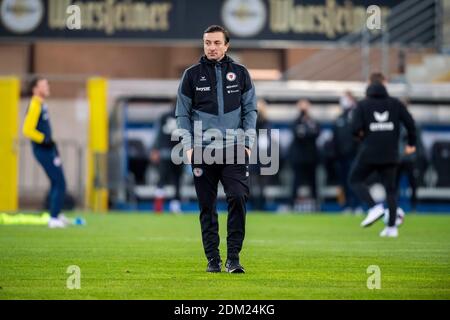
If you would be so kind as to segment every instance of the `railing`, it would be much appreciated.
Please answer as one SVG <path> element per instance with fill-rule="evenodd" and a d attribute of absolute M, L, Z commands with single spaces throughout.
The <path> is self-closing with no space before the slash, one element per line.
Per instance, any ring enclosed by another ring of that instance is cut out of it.
<path fill-rule="evenodd" d="M 438 49 L 440 45 L 440 29 L 443 17 L 440 13 L 441 0 L 406 0 L 391 9 L 389 16 L 382 21 L 382 29 L 372 32 L 364 26 L 358 31 L 344 36 L 337 41 L 334 49 L 323 49 L 289 69 L 280 78 L 284 80 L 292 79 L 327 80 L 322 76 L 334 70 L 342 75 L 342 80 L 359 80 L 364 81 L 368 76 L 371 64 L 375 62 L 371 56 L 371 47 L 378 47 L 381 52 L 381 69 L 386 75 L 390 75 L 390 48 L 394 46 L 400 48 L 404 47 L 415 48 L 433 48 Z M 356 71 L 346 71 L 350 64 L 352 60 L 352 69 L 356 68 L 360 76 L 359 79 L 352 79 Z M 340 54 L 336 54 L 336 48 L 348 48 Z M 354 55 L 360 52 L 360 59 L 354 59 Z M 338 64 L 343 64 L 346 68 L 338 68 Z"/>

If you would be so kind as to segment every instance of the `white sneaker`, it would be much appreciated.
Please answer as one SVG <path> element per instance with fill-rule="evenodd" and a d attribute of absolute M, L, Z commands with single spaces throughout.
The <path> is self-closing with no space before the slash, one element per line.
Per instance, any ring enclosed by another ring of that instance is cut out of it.
<path fill-rule="evenodd" d="M 386 227 L 381 231 L 380 236 L 381 237 L 391 237 L 395 238 L 398 237 L 398 229 L 395 225 L 394 227 Z"/>
<path fill-rule="evenodd" d="M 403 209 L 399 207 L 397 209 L 396 225 L 397 227 L 403 224 L 405 216 L 405 213 Z M 384 220 L 385 225 L 388 225 L 389 215 L 389 208 L 385 209 Z"/>
<path fill-rule="evenodd" d="M 72 224 L 70 219 L 68 218 L 63 214 L 59 214 L 58 216 L 58 220 L 60 220 L 67 226 L 71 225 Z"/>
<path fill-rule="evenodd" d="M 51 228 L 64 228 L 67 226 L 64 223 L 64 222 L 57 218 L 50 218 L 49 222 L 48 223 L 48 227 Z"/>
<path fill-rule="evenodd" d="M 396 226 L 400 226 L 404 222 L 405 214 L 404 210 L 402 208 L 398 207 L 397 210 Z"/>
<path fill-rule="evenodd" d="M 371 225 L 379 219 L 383 217 L 384 213 L 384 208 L 383 204 L 378 204 L 368 210 L 368 213 L 366 217 L 361 223 L 361 227 L 367 227 Z"/>

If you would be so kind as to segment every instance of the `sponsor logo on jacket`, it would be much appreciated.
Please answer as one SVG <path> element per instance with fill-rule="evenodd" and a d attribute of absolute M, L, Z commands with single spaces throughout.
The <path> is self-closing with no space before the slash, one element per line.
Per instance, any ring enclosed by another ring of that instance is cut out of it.
<path fill-rule="evenodd" d="M 196 91 L 206 92 L 207 91 L 211 91 L 211 87 L 209 86 L 207 87 L 196 87 Z"/>
<path fill-rule="evenodd" d="M 378 122 L 372 122 L 369 127 L 370 131 L 374 132 L 377 131 L 390 131 L 394 130 L 394 123 L 392 122 L 386 122 L 389 118 L 389 111 L 385 111 L 381 113 L 375 111 L 373 114 L 375 119 Z"/>

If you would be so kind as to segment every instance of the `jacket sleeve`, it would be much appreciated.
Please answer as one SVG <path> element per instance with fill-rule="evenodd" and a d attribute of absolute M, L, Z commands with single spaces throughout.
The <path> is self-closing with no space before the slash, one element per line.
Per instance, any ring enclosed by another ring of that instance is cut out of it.
<path fill-rule="evenodd" d="M 37 125 L 42 111 L 41 104 L 38 99 L 32 98 L 31 102 L 26 115 L 22 130 L 23 135 L 33 141 L 40 144 L 43 143 L 46 137 L 43 133 L 37 130 Z"/>
<path fill-rule="evenodd" d="M 250 149 L 253 147 L 256 136 L 257 105 L 256 99 L 255 88 L 253 83 L 247 70 L 244 68 L 244 84 L 241 96 L 241 117 L 243 128 L 245 132 L 245 146 Z"/>
<path fill-rule="evenodd" d="M 193 132 L 191 118 L 192 108 L 193 92 L 192 85 L 190 79 L 189 74 L 186 70 L 182 77 L 178 90 L 177 97 L 176 110 L 175 114 L 177 123 L 177 128 L 179 129 L 182 139 L 182 143 L 185 150 L 192 149 L 194 145 L 193 138 Z"/>
<path fill-rule="evenodd" d="M 358 139 L 360 136 L 360 131 L 364 129 L 363 110 L 363 105 L 362 105 L 358 103 L 357 107 L 353 110 L 351 124 L 351 129 L 353 136 L 357 137 Z"/>
<path fill-rule="evenodd" d="M 313 139 L 319 138 L 318 137 L 320 134 L 320 127 L 318 123 L 314 121 L 312 126 L 310 128 L 308 125 L 308 129 L 306 132 L 305 137 Z"/>
<path fill-rule="evenodd" d="M 404 104 L 399 101 L 397 102 L 401 105 L 399 105 L 399 118 L 405 127 L 407 131 L 407 135 L 408 145 L 413 146 L 417 145 L 416 144 L 416 129 L 415 122 L 411 115 Z"/>

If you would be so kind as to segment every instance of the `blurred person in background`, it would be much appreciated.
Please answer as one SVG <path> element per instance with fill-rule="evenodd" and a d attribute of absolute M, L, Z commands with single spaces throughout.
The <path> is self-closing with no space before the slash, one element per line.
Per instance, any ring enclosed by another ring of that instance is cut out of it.
<path fill-rule="evenodd" d="M 299 111 L 299 116 L 294 122 L 291 128 L 293 136 L 293 139 L 290 150 L 290 159 L 294 177 L 291 190 L 291 205 L 293 209 L 296 206 L 298 189 L 300 185 L 306 185 L 309 189 L 311 199 L 313 203 L 311 210 L 315 210 L 317 206 L 316 170 L 319 159 L 316 141 L 320 133 L 320 128 L 317 122 L 311 117 L 310 112 L 311 105 L 309 100 L 304 99 L 297 101 L 297 107 Z"/>
<path fill-rule="evenodd" d="M 254 210 L 262 211 L 266 210 L 266 199 L 264 193 L 265 188 L 268 184 L 271 176 L 261 175 L 261 169 L 264 165 L 261 164 L 259 156 L 260 152 L 265 155 L 270 156 L 271 144 L 274 143 L 271 139 L 271 133 L 270 135 L 271 126 L 267 118 L 267 102 L 263 99 L 259 99 L 257 103 L 258 113 L 256 125 L 257 133 L 257 163 L 249 165 L 251 194 L 250 201 Z M 265 134 L 260 133 L 260 129 L 267 130 Z"/>
<path fill-rule="evenodd" d="M 179 141 L 172 141 L 171 138 L 172 132 L 177 129 L 175 113 L 175 100 L 171 110 L 161 115 L 157 123 L 156 128 L 157 133 L 154 144 L 150 153 L 150 160 L 158 167 L 159 178 L 154 200 L 154 210 L 157 212 L 162 212 L 166 198 L 164 186 L 173 184 L 175 188 L 175 194 L 169 204 L 169 210 L 173 213 L 181 213 L 180 190 L 180 186 L 183 169 L 183 164 L 175 165 L 171 159 L 171 153 L 173 148 Z"/>
<path fill-rule="evenodd" d="M 50 95 L 50 87 L 47 79 L 40 77 L 35 77 L 30 84 L 30 90 L 32 97 L 26 113 L 22 131 L 25 137 L 31 141 L 33 154 L 44 170 L 50 181 L 50 213 L 51 217 L 47 225 L 51 228 L 63 228 L 70 224 L 69 220 L 62 214 L 60 214 L 64 203 L 66 188 L 66 184 L 61 160 L 56 143 L 53 140 L 49 114 L 47 105 L 45 101 Z"/>
<path fill-rule="evenodd" d="M 345 199 L 343 207 L 343 212 L 353 212 L 357 214 L 362 214 L 361 204 L 359 200 L 351 189 L 348 180 L 351 167 L 357 152 L 358 142 L 353 135 L 352 130 L 351 121 L 353 112 L 357 104 L 356 100 L 350 91 L 345 91 L 340 100 L 340 105 L 342 109 L 342 112 L 336 120 L 333 126 L 333 134 L 336 162 L 336 170 L 340 185 L 342 189 Z"/>
<path fill-rule="evenodd" d="M 420 176 L 420 162 L 425 159 L 425 154 L 421 136 L 421 130 L 416 121 L 416 148 L 415 152 L 408 154 L 404 153 L 408 142 L 408 132 L 404 125 L 400 127 L 399 150 L 399 163 L 396 180 L 397 190 L 400 188 L 400 181 L 403 175 L 407 175 L 408 182 L 411 189 L 411 210 L 416 212 L 417 202 L 417 189 Z M 409 99 L 403 99 L 403 102 L 407 108 L 409 104 Z"/>

